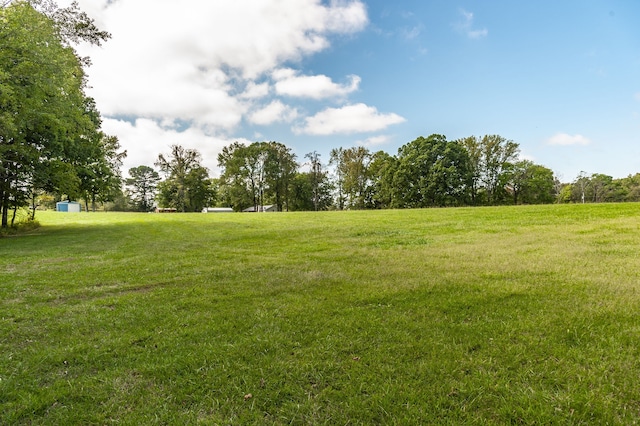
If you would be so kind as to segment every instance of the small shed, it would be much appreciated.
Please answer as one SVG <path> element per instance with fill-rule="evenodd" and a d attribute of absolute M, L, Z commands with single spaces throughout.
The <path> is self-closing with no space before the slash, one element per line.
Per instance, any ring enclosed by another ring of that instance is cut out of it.
<path fill-rule="evenodd" d="M 77 202 L 73 201 L 63 201 L 56 203 L 56 210 L 59 212 L 74 212 L 76 213 L 81 212 L 81 204 Z"/>

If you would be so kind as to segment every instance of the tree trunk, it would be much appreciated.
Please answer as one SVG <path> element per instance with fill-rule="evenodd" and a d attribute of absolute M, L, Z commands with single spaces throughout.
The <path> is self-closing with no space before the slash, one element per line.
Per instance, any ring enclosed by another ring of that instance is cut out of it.
<path fill-rule="evenodd" d="M 11 223 L 12 228 L 15 224 L 15 221 L 17 213 L 18 207 L 16 204 L 13 209 L 13 210 L 12 218 Z"/>
<path fill-rule="evenodd" d="M 2 202 L 0 208 L 2 212 L 1 227 L 3 228 L 7 228 L 8 226 L 8 205 L 9 197 L 8 193 L 5 193 L 3 197 Z"/>

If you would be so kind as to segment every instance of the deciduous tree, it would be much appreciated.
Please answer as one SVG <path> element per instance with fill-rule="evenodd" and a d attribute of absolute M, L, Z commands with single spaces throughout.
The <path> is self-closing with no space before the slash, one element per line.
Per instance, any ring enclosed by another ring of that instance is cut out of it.
<path fill-rule="evenodd" d="M 397 168 L 394 177 L 394 186 L 396 193 L 394 200 L 398 207 L 425 207 L 459 205 L 464 204 L 470 177 L 468 165 L 469 161 L 467 152 L 459 142 L 448 142 L 443 135 L 433 134 L 427 138 L 421 137 L 399 148 Z"/>
<path fill-rule="evenodd" d="M 158 187 L 160 193 L 157 200 L 165 207 L 173 207 L 182 212 L 189 211 L 197 211 L 201 209 L 200 204 L 197 200 L 196 193 L 200 191 L 204 180 L 208 179 L 208 171 L 201 164 L 201 155 L 196 149 L 186 149 L 179 145 L 171 145 L 171 153 L 167 156 L 160 154 L 155 164 L 165 176 L 165 179 Z"/>
<path fill-rule="evenodd" d="M 80 189 L 71 183 L 80 183 L 78 176 L 79 172 L 74 161 L 76 152 L 91 142 L 99 133 L 100 119 L 92 101 L 84 93 L 86 82 L 83 67 L 87 62 L 79 57 L 71 46 L 74 41 L 81 40 L 97 43 L 108 38 L 108 34 L 97 30 L 90 19 L 79 12 L 76 5 L 67 10 L 59 9 L 51 2 L 46 8 L 43 2 L 16 1 L 9 3 L 5 2 L 0 9 L 0 196 L 1 226 L 8 227 L 8 211 L 25 204 L 32 194 L 43 188 L 58 192 L 75 193 Z M 49 16 L 35 9 L 32 4 L 52 12 Z"/>
<path fill-rule="evenodd" d="M 125 179 L 126 185 L 130 191 L 131 197 L 135 204 L 138 211 L 148 212 L 152 209 L 156 191 L 157 185 L 160 180 L 160 176 L 152 167 L 142 165 L 129 169 L 130 178 Z"/>

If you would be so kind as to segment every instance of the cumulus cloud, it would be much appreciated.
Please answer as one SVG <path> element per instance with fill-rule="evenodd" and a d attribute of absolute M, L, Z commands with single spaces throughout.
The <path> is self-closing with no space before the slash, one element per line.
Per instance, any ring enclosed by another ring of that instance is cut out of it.
<path fill-rule="evenodd" d="M 261 125 L 267 125 L 279 122 L 291 122 L 299 115 L 296 109 L 283 104 L 281 101 L 275 100 L 268 105 L 252 113 L 249 118 L 249 121 L 254 124 Z"/>
<path fill-rule="evenodd" d="M 259 82 L 261 77 L 282 66 L 321 51 L 329 46 L 329 37 L 336 34 L 347 34 L 362 30 L 368 21 L 365 5 L 359 0 L 325 2 L 317 0 L 218 0 L 209 3 L 198 0 L 183 0 L 179 5 L 170 0 L 79 0 L 80 6 L 91 14 L 114 37 L 102 48 L 84 46 L 81 53 L 89 55 L 94 63 L 88 73 L 93 87 L 90 92 L 104 115 L 145 117 L 158 120 L 175 119 L 190 121 L 211 131 L 229 131 L 238 126 L 244 116 L 252 111 L 251 100 L 269 95 L 269 86 Z"/>
<path fill-rule="evenodd" d="M 393 124 L 397 124 L 407 121 L 402 117 L 393 113 L 382 114 L 378 112 L 376 108 L 360 103 L 359 104 L 349 105 L 339 108 L 328 108 L 311 117 L 305 118 L 305 126 L 293 130 L 299 134 L 322 135 L 343 134 L 373 132 L 382 130 Z"/>
<path fill-rule="evenodd" d="M 387 135 L 379 135 L 377 136 L 373 136 L 357 142 L 359 146 L 360 145 L 367 147 L 375 147 L 386 144 L 391 141 L 391 137 Z"/>
<path fill-rule="evenodd" d="M 236 139 L 232 140 L 208 135 L 201 129 L 194 127 L 181 131 L 176 128 L 165 127 L 153 120 L 145 118 L 139 118 L 132 121 L 110 118 L 106 118 L 103 122 L 103 128 L 107 134 L 117 135 L 122 146 L 126 148 L 127 154 L 122 169 L 125 176 L 129 169 L 142 165 L 153 167 L 154 162 L 160 153 L 169 153 L 171 145 L 177 144 L 189 149 L 196 149 L 201 153 L 203 160 L 203 165 L 215 174 L 217 170 L 217 154 L 226 146 L 237 140 L 243 143 L 249 143 L 249 141 Z"/>
<path fill-rule="evenodd" d="M 472 39 L 476 39 L 488 36 L 488 30 L 485 28 L 480 29 L 474 28 L 474 13 L 461 9 L 459 10 L 462 19 L 455 26 L 460 32 L 464 34 L 468 37 Z"/>
<path fill-rule="evenodd" d="M 553 136 L 547 140 L 549 145 L 559 145 L 563 146 L 574 145 L 588 145 L 592 142 L 590 140 L 582 135 L 578 134 L 574 135 L 570 135 L 566 133 L 558 133 Z"/>
<path fill-rule="evenodd" d="M 330 78 L 324 75 L 307 76 L 301 75 L 296 71 L 292 69 L 280 69 L 273 72 L 273 77 L 276 81 L 275 86 L 276 93 L 284 96 L 309 98 L 314 99 L 320 99 L 338 97 L 344 96 L 357 90 L 361 81 L 360 77 L 353 75 L 349 76 L 349 83 L 342 85 L 334 83 Z"/>
<path fill-rule="evenodd" d="M 217 170 L 217 155 L 223 147 L 235 141 L 249 143 L 246 139 L 230 137 L 235 133 L 248 134 L 243 124 L 262 126 L 260 133 L 268 134 L 270 124 L 294 123 L 292 130 L 296 134 L 323 135 L 377 132 L 406 120 L 395 113 L 381 113 L 374 107 L 359 103 L 336 108 L 314 105 L 321 111 L 309 118 L 302 115 L 309 110 L 305 102 L 338 101 L 345 105 L 349 96 L 360 89 L 360 76 L 347 74 L 334 81 L 330 76 L 302 70 L 303 60 L 328 48 L 336 35 L 349 35 L 363 30 L 369 22 L 364 0 L 219 0 L 214 1 L 184 0 L 179 3 L 167 0 L 78 0 L 80 7 L 91 15 L 101 28 L 110 32 L 113 38 L 101 47 L 81 45 L 79 54 L 91 57 L 93 65 L 89 70 L 90 96 L 94 97 L 103 116 L 103 128 L 106 133 L 117 136 L 128 155 L 122 171 L 141 165 L 152 165 L 159 154 L 168 152 L 172 143 L 196 149 L 202 154 L 205 165 L 215 174 Z M 384 143 L 386 137 L 376 136 L 362 142 L 371 145 Z M 404 35 L 408 38 L 417 38 L 422 27 L 415 27 Z M 73 0 L 58 0 L 62 7 Z"/>
<path fill-rule="evenodd" d="M 258 83 L 251 81 L 246 85 L 244 92 L 241 93 L 240 97 L 243 99 L 258 99 L 266 97 L 270 94 L 270 85 L 267 83 Z"/>

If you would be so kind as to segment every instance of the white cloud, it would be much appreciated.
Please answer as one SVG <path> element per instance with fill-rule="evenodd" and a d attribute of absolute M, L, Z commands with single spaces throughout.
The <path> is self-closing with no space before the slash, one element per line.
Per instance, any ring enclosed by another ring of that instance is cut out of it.
<path fill-rule="evenodd" d="M 285 63 L 292 63 L 329 47 L 329 36 L 336 34 L 347 34 L 362 30 L 368 21 L 365 5 L 360 0 L 323 2 L 319 0 L 218 0 L 209 3 L 198 0 L 183 0 L 179 5 L 170 0 L 119 0 L 115 2 L 88 0 L 80 0 L 80 7 L 90 12 L 113 36 L 102 48 L 84 46 L 81 53 L 91 56 L 93 64 L 89 71 L 91 90 L 103 115 L 144 117 L 159 120 L 173 119 L 186 120 L 215 132 L 233 130 L 252 109 L 251 100 L 269 95 L 269 86 L 257 81 Z"/>
<path fill-rule="evenodd" d="M 360 77 L 353 75 L 349 76 L 349 83 L 342 85 L 336 84 L 328 77 L 324 75 L 306 76 L 301 76 L 297 71 L 290 69 L 280 69 L 273 72 L 273 77 L 276 81 L 275 86 L 276 93 L 280 95 L 295 97 L 304 97 L 314 99 L 320 99 L 338 97 L 344 96 L 357 90 L 361 81 Z"/>
<path fill-rule="evenodd" d="M 200 129 L 192 127 L 184 131 L 163 127 L 153 120 L 143 118 L 139 118 L 132 122 L 109 118 L 103 121 L 103 129 L 108 134 L 117 135 L 121 144 L 127 151 L 122 170 L 125 177 L 130 168 L 142 165 L 154 167 L 153 163 L 161 153 L 169 153 L 171 145 L 177 144 L 187 148 L 197 149 L 202 155 L 203 163 L 214 175 L 217 171 L 217 154 L 225 147 L 238 139 L 226 139 L 207 135 Z M 247 143 L 246 139 L 238 141 Z"/>
<path fill-rule="evenodd" d="M 455 25 L 458 31 L 464 34 L 468 37 L 472 39 L 476 39 L 488 36 L 488 31 L 486 28 L 478 29 L 474 29 L 474 13 L 461 9 L 459 11 L 463 19 Z"/>
<path fill-rule="evenodd" d="M 383 114 L 378 112 L 376 108 L 360 103 L 358 104 L 345 106 L 340 108 L 328 108 L 311 117 L 305 118 L 305 127 L 293 129 L 297 133 L 320 135 L 345 134 L 371 132 L 382 130 L 393 124 L 397 124 L 407 121 L 402 117 L 393 113 Z"/>
<path fill-rule="evenodd" d="M 550 145 L 559 145 L 563 146 L 574 145 L 588 145 L 592 142 L 590 140 L 582 135 L 578 134 L 574 135 L 570 135 L 565 133 L 558 133 L 548 139 L 547 143 Z"/>
<path fill-rule="evenodd" d="M 373 136 L 357 142 L 358 145 L 361 145 L 367 147 L 375 147 L 386 144 L 391 141 L 391 137 L 387 135 L 379 135 L 377 136 Z"/>
<path fill-rule="evenodd" d="M 291 122 L 299 115 L 296 109 L 286 105 L 277 100 L 271 102 L 269 105 L 252 113 L 249 118 L 249 121 L 254 124 L 263 125 L 267 125 L 279 122 Z"/>
<path fill-rule="evenodd" d="M 214 1 L 184 0 L 179 3 L 167 0 L 78 0 L 80 7 L 91 15 L 101 28 L 111 32 L 113 38 L 101 47 L 81 45 L 79 54 L 91 57 L 93 65 L 88 71 L 91 88 L 88 94 L 95 98 L 103 117 L 103 130 L 118 137 L 128 155 L 122 171 L 141 165 L 152 165 L 159 154 L 168 152 L 172 144 L 198 149 L 211 173 L 217 173 L 217 155 L 223 147 L 237 140 L 229 135 L 249 133 L 240 126 L 247 123 L 263 126 L 297 120 L 300 125 L 292 129 L 297 134 L 329 135 L 381 131 L 391 125 L 404 122 L 404 118 L 394 113 L 380 113 L 375 107 L 357 104 L 336 108 L 319 107 L 321 112 L 307 118 L 300 116 L 308 100 L 346 103 L 348 96 L 360 89 L 361 77 L 347 74 L 339 82 L 329 76 L 301 70 L 300 64 L 304 59 L 329 48 L 333 37 L 362 31 L 368 23 L 367 9 L 364 0 L 218 0 Z M 417 37 L 422 27 L 416 27 L 404 35 L 409 38 Z M 371 145 L 385 142 L 382 136 L 365 140 Z M 58 0 L 62 7 L 72 0 Z M 267 134 L 270 129 L 266 127 L 259 132 Z"/>
<path fill-rule="evenodd" d="M 636 92 L 638 93 L 635 93 L 634 98 L 638 101 L 640 101 L 640 92 Z"/>
<path fill-rule="evenodd" d="M 260 83 L 260 84 L 250 81 L 245 88 L 244 92 L 240 96 L 241 98 L 246 99 L 256 99 L 263 98 L 269 95 L 271 89 L 269 83 Z"/>

